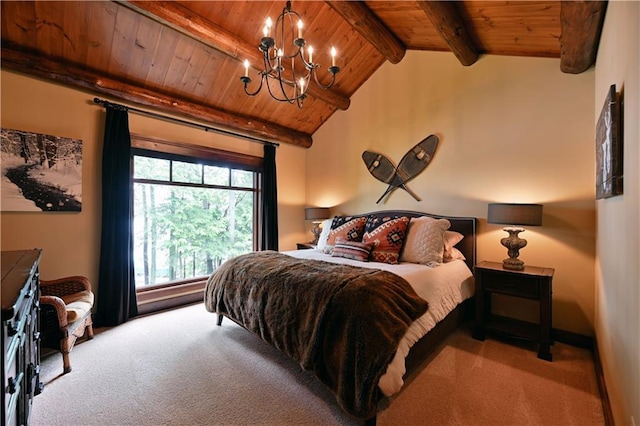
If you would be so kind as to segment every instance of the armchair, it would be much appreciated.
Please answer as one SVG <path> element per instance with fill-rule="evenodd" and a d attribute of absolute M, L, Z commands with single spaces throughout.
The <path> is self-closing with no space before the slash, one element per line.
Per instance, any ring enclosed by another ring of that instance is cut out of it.
<path fill-rule="evenodd" d="M 62 353 L 63 361 L 63 375 L 71 371 L 69 355 L 77 339 L 83 336 L 86 330 L 88 339 L 92 339 L 94 334 L 92 324 L 91 311 L 94 301 L 94 297 L 89 280 L 81 276 L 72 276 L 53 280 L 40 280 L 40 312 L 41 344 L 45 347 L 58 350 Z"/>

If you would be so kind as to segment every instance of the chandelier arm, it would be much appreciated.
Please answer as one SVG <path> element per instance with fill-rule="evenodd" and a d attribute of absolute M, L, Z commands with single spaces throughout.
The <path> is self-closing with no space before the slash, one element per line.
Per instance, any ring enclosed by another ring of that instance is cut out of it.
<path fill-rule="evenodd" d="M 279 72 L 278 75 L 278 82 L 281 92 L 284 97 L 289 103 L 293 103 L 297 97 L 296 95 L 296 91 L 297 87 L 295 83 L 295 74 L 292 74 L 294 78 L 294 79 L 290 87 L 293 87 L 293 96 L 289 96 L 286 91 L 284 87 L 284 85 L 289 82 L 288 81 L 282 77 L 281 72 Z"/>
<path fill-rule="evenodd" d="M 331 88 L 334 84 L 336 79 L 336 75 L 339 71 L 339 67 L 330 67 L 330 73 L 332 74 L 332 78 L 330 83 L 326 85 L 320 82 L 317 73 L 317 69 L 315 69 L 315 72 L 313 72 L 314 79 L 317 85 L 323 89 L 327 89 Z M 333 72 L 332 73 L 331 68 L 338 68 L 338 71 Z"/>
<path fill-rule="evenodd" d="M 257 89 L 253 92 L 249 92 L 248 89 L 248 84 L 250 84 L 252 80 L 248 77 L 241 77 L 242 82 L 243 81 L 244 85 L 244 89 L 245 93 L 249 96 L 255 96 L 261 91 L 263 84 L 264 76 L 261 74 L 260 83 Z"/>
<path fill-rule="evenodd" d="M 267 79 L 267 84 L 266 86 L 271 96 L 275 99 L 282 102 L 287 102 L 291 104 L 296 100 L 294 99 L 290 99 L 286 94 L 282 86 L 282 81 L 279 81 L 280 89 L 281 89 L 281 93 L 283 97 L 280 97 L 273 93 L 271 86 L 268 80 Z"/>

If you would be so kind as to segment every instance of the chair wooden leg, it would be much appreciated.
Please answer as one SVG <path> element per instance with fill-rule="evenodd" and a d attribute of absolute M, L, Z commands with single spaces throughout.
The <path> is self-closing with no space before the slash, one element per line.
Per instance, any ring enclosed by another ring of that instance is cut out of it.
<path fill-rule="evenodd" d="M 62 352 L 63 362 L 63 374 L 66 374 L 72 371 L 70 364 L 69 352 Z"/>

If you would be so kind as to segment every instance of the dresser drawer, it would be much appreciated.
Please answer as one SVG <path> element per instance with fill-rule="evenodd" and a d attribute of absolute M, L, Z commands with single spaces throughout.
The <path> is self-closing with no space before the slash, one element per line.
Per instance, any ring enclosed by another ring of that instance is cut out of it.
<path fill-rule="evenodd" d="M 537 299 L 539 298 L 539 284 L 536 278 L 525 279 L 521 276 L 519 277 L 509 274 L 494 273 L 490 272 L 484 272 L 484 288 L 489 291 L 510 295 L 528 298 Z"/>

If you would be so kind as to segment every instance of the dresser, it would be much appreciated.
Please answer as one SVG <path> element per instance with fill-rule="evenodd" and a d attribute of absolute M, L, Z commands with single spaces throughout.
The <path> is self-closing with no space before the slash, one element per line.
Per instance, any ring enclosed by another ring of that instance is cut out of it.
<path fill-rule="evenodd" d="M 41 392 L 43 387 L 40 381 L 40 364 L 39 299 L 39 265 L 41 257 L 41 249 L 16 251 L 4 251 L 0 252 L 2 277 L 1 286 L 1 299 L 3 336 L 2 343 L 2 386 L 4 390 L 4 402 L 2 406 L 2 425 L 28 425 L 33 397 Z"/>

